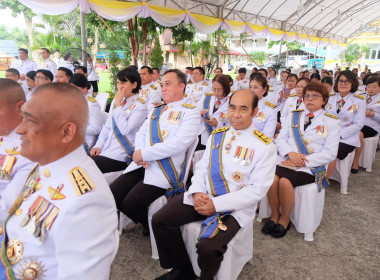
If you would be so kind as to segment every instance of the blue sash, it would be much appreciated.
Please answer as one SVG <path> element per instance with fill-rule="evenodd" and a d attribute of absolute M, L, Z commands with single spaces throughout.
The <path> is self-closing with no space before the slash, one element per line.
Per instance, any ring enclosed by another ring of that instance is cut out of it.
<path fill-rule="evenodd" d="M 292 128 L 293 136 L 297 146 L 298 151 L 303 154 L 308 155 L 309 155 L 309 153 L 307 149 L 304 141 L 301 135 L 300 126 L 299 124 L 302 111 L 293 111 L 292 120 Z M 322 188 L 327 188 L 328 184 L 328 182 L 326 176 L 326 170 L 324 166 L 318 166 L 320 167 L 310 168 L 314 176 L 318 187 L 318 191 L 320 192 Z"/>
<path fill-rule="evenodd" d="M 183 180 L 184 178 L 186 167 L 186 159 L 185 157 L 184 162 L 179 178 L 176 169 L 173 162 L 171 158 L 170 158 L 165 158 L 157 161 L 158 164 L 172 188 L 167 189 L 165 195 L 168 200 L 172 198 L 176 195 L 184 192 L 185 188 Z M 164 104 L 155 108 L 152 114 L 150 122 L 150 142 L 151 146 L 157 143 L 162 143 L 163 141 L 161 134 L 159 123 L 159 118 L 163 112 Z"/>
<path fill-rule="evenodd" d="M 214 197 L 226 194 L 230 192 L 227 181 L 223 174 L 223 167 L 222 160 L 223 146 L 226 130 L 225 131 L 217 133 L 212 134 L 210 157 L 209 164 L 208 176 L 211 192 Z M 224 230 L 228 229 L 222 224 L 222 218 L 232 213 L 231 211 L 227 211 L 222 213 L 217 212 L 202 222 L 201 230 L 199 238 L 213 238 L 218 233 L 220 229 Z"/>
<path fill-rule="evenodd" d="M 114 134 L 116 138 L 127 154 L 125 161 L 128 163 L 132 162 L 133 152 L 134 154 L 134 149 L 133 147 L 127 138 L 120 132 L 113 116 L 112 117 L 112 126 Z"/>
<path fill-rule="evenodd" d="M 13 273 L 11 265 L 6 255 L 6 239 L 5 235 L 6 235 L 5 229 L 5 225 L 7 221 L 7 219 L 6 219 L 3 224 L 3 232 L 0 236 L 0 279 L 9 280 L 15 280 L 15 277 Z"/>
<path fill-rule="evenodd" d="M 88 155 L 90 154 L 90 151 L 97 141 L 99 136 L 99 135 L 95 136 L 94 136 L 93 140 L 90 146 L 88 145 L 86 141 L 84 141 L 83 146 L 85 150 Z"/>
<path fill-rule="evenodd" d="M 209 95 L 206 93 L 203 104 L 203 111 L 205 111 L 205 118 L 208 119 L 209 117 L 209 113 L 211 97 L 214 95 Z M 210 136 L 213 130 L 213 129 L 209 124 L 204 121 L 205 126 L 207 131 Z"/>

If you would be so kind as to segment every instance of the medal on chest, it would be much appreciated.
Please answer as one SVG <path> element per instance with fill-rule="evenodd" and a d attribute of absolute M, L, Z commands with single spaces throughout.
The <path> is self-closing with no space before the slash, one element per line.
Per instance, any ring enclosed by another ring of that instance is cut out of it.
<path fill-rule="evenodd" d="M 327 126 L 318 125 L 317 128 L 317 135 L 324 137 L 328 136 L 327 135 Z"/>

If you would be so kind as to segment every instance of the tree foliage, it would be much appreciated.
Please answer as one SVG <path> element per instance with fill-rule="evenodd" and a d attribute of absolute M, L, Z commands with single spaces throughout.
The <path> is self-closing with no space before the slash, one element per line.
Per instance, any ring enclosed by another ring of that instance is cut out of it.
<path fill-rule="evenodd" d="M 8 30 L 5 25 L 0 25 L 0 40 L 14 40 L 19 48 L 20 48 L 28 43 L 27 34 L 28 33 L 24 30 L 21 30 L 17 27 L 15 27 L 8 31 Z"/>
<path fill-rule="evenodd" d="M 160 45 L 159 39 L 157 36 L 156 39 L 150 55 L 149 58 L 149 63 L 152 68 L 156 68 L 161 69 L 164 61 L 163 54 L 163 52 Z"/>
<path fill-rule="evenodd" d="M 252 60 L 253 60 L 259 64 L 264 64 L 265 60 L 266 62 L 267 56 L 266 52 L 262 51 L 254 51 L 251 55 Z"/>
<path fill-rule="evenodd" d="M 283 44 L 285 44 L 288 50 L 296 50 L 302 48 L 303 45 L 295 41 L 291 42 L 290 42 L 283 40 Z M 268 44 L 268 49 L 272 48 L 275 44 L 276 45 L 280 44 L 281 40 L 277 41 L 270 40 Z"/>
<path fill-rule="evenodd" d="M 356 63 L 359 62 L 361 58 L 369 53 L 369 47 L 365 45 L 351 44 L 350 43 L 347 47 L 346 51 L 343 51 L 341 54 L 341 58 L 345 58 L 344 59 L 348 65 L 350 67 L 352 63 Z"/>

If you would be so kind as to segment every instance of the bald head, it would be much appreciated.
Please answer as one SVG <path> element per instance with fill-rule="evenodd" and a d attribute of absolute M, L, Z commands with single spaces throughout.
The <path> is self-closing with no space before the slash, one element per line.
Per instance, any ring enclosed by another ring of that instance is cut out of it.
<path fill-rule="evenodd" d="M 236 92 L 231 95 L 229 101 L 231 105 L 232 97 L 241 99 L 242 98 L 246 98 L 246 100 L 250 100 L 249 104 L 253 105 L 251 106 L 253 112 L 258 105 L 258 99 L 257 95 L 250 90 L 248 89 L 243 89 Z"/>
<path fill-rule="evenodd" d="M 38 87 L 31 98 L 22 108 L 23 119 L 20 125 L 17 127 L 16 132 L 21 135 L 21 155 L 28 158 L 33 161 L 37 162 L 41 165 L 45 165 L 61 158 L 78 148 L 83 144 L 85 137 L 89 113 L 87 102 L 83 94 L 76 87 L 63 83 L 55 83 L 53 84 L 48 84 Z"/>
<path fill-rule="evenodd" d="M 49 121 L 54 120 L 59 123 L 72 122 L 76 124 L 77 130 L 77 136 L 84 142 L 89 115 L 89 111 L 86 99 L 81 91 L 75 87 L 66 83 L 53 83 L 40 86 L 34 91 L 33 97 L 40 95 L 46 105 L 43 108 L 44 113 L 42 117 Z"/>
<path fill-rule="evenodd" d="M 236 92 L 230 97 L 229 102 L 228 117 L 230 124 L 233 128 L 237 130 L 241 130 L 246 129 L 250 127 L 252 123 L 252 118 L 254 118 L 257 113 L 258 108 L 257 107 L 258 102 L 258 98 L 251 90 L 243 89 L 245 90 L 240 90 Z"/>
<path fill-rule="evenodd" d="M 25 102 L 26 100 L 25 94 L 23 89 L 22 88 L 16 81 L 9 79 L 1 78 L 0 81 L 0 102 L 3 102 L 12 106 L 18 102 L 21 101 Z"/>

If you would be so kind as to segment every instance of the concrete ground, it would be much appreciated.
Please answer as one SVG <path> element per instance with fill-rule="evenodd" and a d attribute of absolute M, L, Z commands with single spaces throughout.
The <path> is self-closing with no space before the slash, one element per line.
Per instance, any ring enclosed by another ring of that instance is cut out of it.
<path fill-rule="evenodd" d="M 335 279 L 380 279 L 380 152 L 378 151 L 373 167 L 373 172 L 369 173 L 362 169 L 357 175 L 351 174 L 347 195 L 341 195 L 339 184 L 333 181 L 326 192 L 324 214 L 321 224 L 315 233 L 313 242 L 305 242 L 302 234 L 296 232 L 294 225 L 283 239 L 275 239 L 269 236 L 265 236 L 260 232 L 262 225 L 255 220 L 254 227 L 254 255 L 253 260 L 245 265 L 238 279 Z M 124 230 L 120 238 L 119 250 L 111 269 L 111 280 L 138 279 L 152 279 L 166 272 L 159 266 L 159 261 L 151 258 L 151 248 L 149 238 L 142 235 L 142 226 L 130 224 Z"/>

